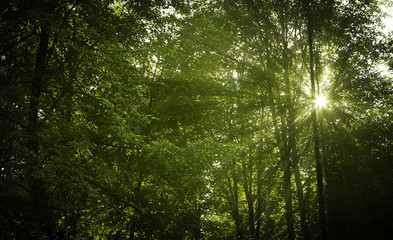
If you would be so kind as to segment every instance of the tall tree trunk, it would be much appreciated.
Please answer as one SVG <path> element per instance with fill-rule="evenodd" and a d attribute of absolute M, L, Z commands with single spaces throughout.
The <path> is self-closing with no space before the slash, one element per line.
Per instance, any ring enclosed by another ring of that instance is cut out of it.
<path fill-rule="evenodd" d="M 278 147 L 279 147 L 281 164 L 284 173 L 283 182 L 284 187 L 283 191 L 285 206 L 285 215 L 287 226 L 287 235 L 288 239 L 295 239 L 294 223 L 293 216 L 292 204 L 291 193 L 291 177 L 288 146 L 287 137 L 287 131 L 285 118 L 281 110 L 281 136 L 278 130 L 275 131 L 275 136 Z M 273 104 L 272 109 L 273 124 L 278 127 L 277 117 L 277 110 Z"/>
<path fill-rule="evenodd" d="M 299 165 L 299 157 L 297 151 L 297 146 L 295 135 L 296 137 L 296 128 L 294 123 L 295 119 L 295 117 L 293 111 L 294 111 L 293 107 L 291 107 L 289 116 L 290 126 L 289 143 L 290 141 L 291 154 L 293 161 L 292 161 L 295 178 L 296 187 L 296 191 L 298 199 L 299 204 L 300 216 L 300 220 L 302 231 L 302 233 L 304 240 L 310 240 L 310 236 L 309 229 L 307 222 L 307 216 L 306 211 L 303 194 L 303 187 L 301 181 Z"/>
<path fill-rule="evenodd" d="M 288 129 L 288 151 L 292 160 L 292 164 L 294 172 L 298 199 L 299 203 L 300 213 L 300 219 L 302 231 L 302 234 L 305 240 L 309 240 L 310 238 L 309 231 L 306 219 L 306 214 L 305 207 L 303 199 L 303 190 L 300 177 L 299 163 L 299 159 L 297 151 L 296 142 L 296 132 L 295 121 L 296 117 L 294 105 L 294 102 L 292 102 L 291 83 L 289 77 L 289 67 L 290 69 L 288 54 L 289 48 L 288 50 L 287 31 L 287 27 L 282 20 L 283 38 L 283 57 L 284 77 L 286 92 L 286 98 L 285 102 L 288 109 L 288 123 L 287 121 Z"/>
<path fill-rule="evenodd" d="M 41 26 L 39 38 L 39 43 L 36 54 L 35 65 L 32 79 L 28 114 L 27 119 L 27 146 L 31 153 L 29 166 L 26 170 L 26 175 L 27 185 L 29 189 L 29 193 L 33 200 L 30 214 L 36 216 L 34 224 L 39 228 L 43 237 L 45 235 L 49 238 L 53 237 L 56 227 L 56 220 L 53 219 L 53 211 L 50 200 L 49 200 L 42 175 L 40 174 L 43 164 L 40 156 L 39 125 L 39 119 L 40 99 L 43 87 L 46 68 L 48 60 L 48 56 L 50 52 L 49 45 L 50 36 L 47 22 L 45 20 Z"/>
<path fill-rule="evenodd" d="M 262 216 L 263 200 L 262 192 L 263 186 L 263 176 L 264 172 L 263 167 L 263 161 L 262 157 L 258 153 L 258 158 L 256 162 L 256 170 L 257 174 L 256 179 L 257 183 L 256 190 L 256 203 L 255 218 L 256 222 L 254 238 L 255 240 L 259 240 L 260 238 L 262 221 L 261 216 Z M 265 110 L 263 107 L 261 111 L 262 115 L 261 118 L 263 123 L 264 122 Z"/>
<path fill-rule="evenodd" d="M 257 162 L 257 195 L 256 212 L 255 217 L 256 221 L 256 225 L 254 238 L 255 240 L 259 240 L 260 238 L 261 222 L 262 208 L 263 204 L 262 189 L 262 183 L 263 185 L 262 179 L 262 175 L 263 173 L 262 168 L 262 164 L 259 162 L 262 160 L 259 160 L 258 164 Z"/>
<path fill-rule="evenodd" d="M 282 150 L 280 150 L 282 163 L 284 174 L 284 195 L 286 210 L 286 215 L 287 229 L 288 239 L 291 240 L 295 239 L 293 212 L 292 199 L 291 180 L 290 147 L 288 139 L 287 117 L 288 109 L 290 105 L 290 94 L 289 71 L 288 42 L 288 34 L 287 17 L 284 11 L 285 6 L 286 2 L 284 2 L 280 11 L 281 33 L 282 37 L 283 49 L 283 61 L 284 75 L 285 89 L 286 93 L 282 102 L 284 103 L 282 109 L 281 114 L 281 125 L 282 133 L 281 131 Z"/>
<path fill-rule="evenodd" d="M 28 140 L 28 146 L 34 155 L 34 159 L 38 159 L 39 145 L 38 134 L 38 121 L 39 105 L 40 97 L 42 90 L 44 73 L 45 73 L 47 53 L 48 53 L 49 41 L 49 34 L 47 30 L 45 25 L 43 24 L 40 35 L 40 42 L 37 51 L 35 66 L 35 68 L 32 80 L 30 99 L 29 107 L 28 124 L 28 131 L 29 135 Z M 37 164 L 39 165 L 39 161 L 34 164 L 34 167 L 38 167 Z"/>
<path fill-rule="evenodd" d="M 239 190 L 238 187 L 238 181 L 237 176 L 233 175 L 233 188 L 232 185 L 230 177 L 228 177 L 228 183 L 230 188 L 232 204 L 232 215 L 235 222 L 236 229 L 238 238 L 239 240 L 243 240 L 244 238 L 244 234 L 242 226 L 242 220 L 240 215 L 238 197 Z"/>
<path fill-rule="evenodd" d="M 301 177 L 299 165 L 299 157 L 297 149 L 297 143 L 296 138 L 297 134 L 296 119 L 295 94 L 292 95 L 291 91 L 292 85 L 289 80 L 287 85 L 288 101 L 289 104 L 288 109 L 288 117 L 289 139 L 289 146 L 291 153 L 292 163 L 295 180 L 296 188 L 296 192 L 298 200 L 300 215 L 301 232 L 304 240 L 310 240 L 310 234 L 309 227 L 307 223 L 306 205 L 304 201 L 303 189 L 303 185 L 301 181 Z M 298 19 L 296 19 L 295 24 L 294 49 L 297 49 L 297 34 L 296 30 L 298 29 Z M 298 66 L 296 59 L 293 60 L 295 61 L 294 65 Z M 295 90 L 292 91 L 295 92 Z"/>
<path fill-rule="evenodd" d="M 77 74 L 79 67 L 80 64 L 79 59 L 79 53 L 72 48 L 70 48 L 70 49 L 67 53 L 66 62 L 67 60 L 68 74 L 68 78 L 64 79 L 63 87 L 64 91 L 64 101 L 65 107 L 64 112 L 65 122 L 67 123 L 71 123 L 72 119 L 73 107 L 73 100 L 74 84 L 77 80 Z M 73 34 L 73 38 L 76 38 L 76 33 L 74 30 Z"/>
<path fill-rule="evenodd" d="M 295 239 L 294 223 L 293 214 L 292 198 L 291 183 L 291 175 L 290 164 L 289 151 L 287 142 L 285 142 L 285 146 L 283 148 L 281 155 L 282 161 L 282 165 L 284 172 L 284 195 L 285 205 L 286 215 L 287 229 L 288 239 L 291 240 Z"/>
<path fill-rule="evenodd" d="M 313 106 L 312 116 L 313 128 L 314 151 L 315 157 L 316 166 L 317 184 L 317 188 L 319 208 L 320 225 L 321 235 L 321 240 L 327 240 L 327 227 L 325 207 L 324 194 L 324 190 L 322 168 L 320 156 L 320 148 L 318 126 L 317 113 L 317 109 Z M 311 88 L 311 96 L 314 100 L 316 96 L 316 91 L 314 71 L 313 33 L 313 29 L 311 17 L 311 2 L 308 2 L 306 7 L 307 21 L 307 31 L 308 35 L 309 55 L 310 74 Z"/>
<path fill-rule="evenodd" d="M 247 165 L 244 160 L 243 162 L 244 176 L 244 181 L 243 185 L 247 203 L 248 207 L 248 217 L 249 233 L 250 237 L 254 237 L 255 235 L 255 227 L 254 220 L 255 222 L 254 213 L 254 202 L 252 190 L 253 189 L 252 178 L 253 165 L 250 159 L 250 163 Z"/>

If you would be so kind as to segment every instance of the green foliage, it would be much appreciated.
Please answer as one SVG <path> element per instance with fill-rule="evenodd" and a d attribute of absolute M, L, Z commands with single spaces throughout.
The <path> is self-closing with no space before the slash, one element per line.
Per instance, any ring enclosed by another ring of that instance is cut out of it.
<path fill-rule="evenodd" d="M 314 65 L 317 93 L 326 94 L 329 102 L 327 107 L 318 109 L 318 121 L 329 239 L 387 239 L 392 233 L 392 156 L 393 150 L 392 79 L 377 71 L 376 64 L 391 59 L 390 37 L 384 36 L 378 29 L 382 15 L 378 1 L 197 1 L 95 1 L 59 1 L 8 1 L 0 6 L 0 239 L 263 239 L 308 238 L 303 234 L 309 229 L 309 239 L 320 239 L 317 184 L 312 118 L 314 103 L 310 96 L 310 67 Z M 310 23 L 312 23 L 313 52 L 308 41 Z"/>

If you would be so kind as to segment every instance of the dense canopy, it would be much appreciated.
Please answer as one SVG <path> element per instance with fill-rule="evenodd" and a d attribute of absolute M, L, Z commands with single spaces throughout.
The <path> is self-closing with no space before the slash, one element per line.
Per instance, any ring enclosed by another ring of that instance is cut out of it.
<path fill-rule="evenodd" d="M 305 239 L 389 239 L 393 234 L 393 67 L 393 35 L 384 31 L 383 20 L 393 2 L 372 0 L 165 0 L 14 0 L 0 3 L 0 239 L 239 239 Z"/>

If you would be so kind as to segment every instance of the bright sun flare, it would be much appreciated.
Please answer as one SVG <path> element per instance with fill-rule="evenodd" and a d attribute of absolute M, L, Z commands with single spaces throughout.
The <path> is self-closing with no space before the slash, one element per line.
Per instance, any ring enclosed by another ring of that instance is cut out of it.
<path fill-rule="evenodd" d="M 327 100 L 325 96 L 318 96 L 315 101 L 317 107 L 325 107 L 327 103 Z"/>

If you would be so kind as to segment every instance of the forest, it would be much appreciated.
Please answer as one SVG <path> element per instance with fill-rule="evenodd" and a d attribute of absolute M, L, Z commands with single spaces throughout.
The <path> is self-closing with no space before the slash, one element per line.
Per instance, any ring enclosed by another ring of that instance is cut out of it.
<path fill-rule="evenodd" d="M 393 33 L 385 31 L 384 21 L 393 2 L 388 0 L 78 0 L 13 0 L 0 3 L 0 240 L 125 239 L 267 240 L 274 239 L 303 240 L 392 239 L 393 226 Z"/>

